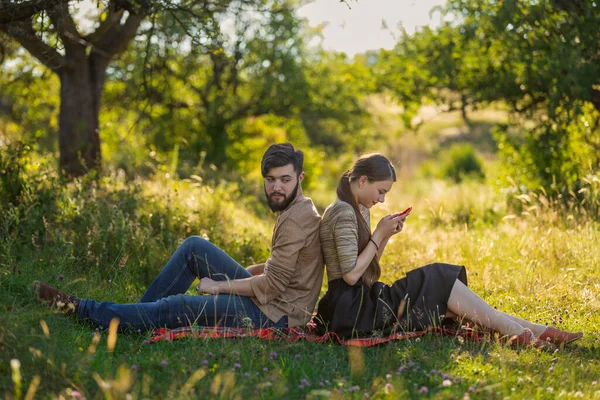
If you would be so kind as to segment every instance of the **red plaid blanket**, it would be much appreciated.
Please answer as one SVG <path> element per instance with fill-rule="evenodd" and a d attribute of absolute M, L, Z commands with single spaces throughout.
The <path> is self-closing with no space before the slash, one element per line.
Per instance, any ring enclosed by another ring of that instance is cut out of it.
<path fill-rule="evenodd" d="M 483 333 L 467 328 L 453 329 L 437 327 L 433 327 L 424 331 L 406 332 L 400 332 L 384 337 L 355 338 L 346 340 L 341 339 L 336 333 L 329 332 L 324 335 L 318 335 L 310 323 L 304 328 L 291 328 L 279 329 L 275 328 L 253 329 L 222 327 L 184 327 L 173 329 L 160 328 L 156 330 L 150 340 L 152 342 L 174 340 L 187 337 L 206 338 L 236 338 L 253 337 L 268 340 L 282 340 L 292 342 L 303 340 L 310 342 L 324 343 L 333 342 L 348 346 L 368 347 L 397 340 L 402 340 L 419 337 L 429 334 L 438 334 L 461 337 L 465 339 L 478 340 L 484 337 Z"/>

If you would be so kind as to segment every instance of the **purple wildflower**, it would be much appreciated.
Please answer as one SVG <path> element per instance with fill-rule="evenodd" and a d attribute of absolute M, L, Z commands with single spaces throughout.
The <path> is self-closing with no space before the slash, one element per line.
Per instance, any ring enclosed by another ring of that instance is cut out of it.
<path fill-rule="evenodd" d="M 61 274 L 58 276 L 59 280 L 63 280 L 64 278 L 65 277 Z"/>
<path fill-rule="evenodd" d="M 144 340 L 143 343 L 144 344 L 146 345 L 150 343 L 149 340 Z"/>
<path fill-rule="evenodd" d="M 301 358 L 301 355 L 300 354 L 296 354 L 294 358 L 297 360 Z"/>
<path fill-rule="evenodd" d="M 422 386 L 419 391 L 422 394 L 426 394 L 430 391 L 429 390 L 426 386 Z"/>
<path fill-rule="evenodd" d="M 270 354 L 270 358 L 273 359 L 277 357 L 278 355 L 278 353 L 276 352 L 271 352 Z"/>
<path fill-rule="evenodd" d="M 264 373 L 268 372 L 268 368 L 266 367 L 264 367 L 263 370 L 263 372 L 266 372 Z"/>
<path fill-rule="evenodd" d="M 162 360 L 160 364 L 163 366 L 169 365 L 168 364 L 167 360 Z"/>
<path fill-rule="evenodd" d="M 202 360 L 201 364 L 203 365 L 207 365 L 208 364 L 208 360 L 204 359 L 206 360 Z"/>

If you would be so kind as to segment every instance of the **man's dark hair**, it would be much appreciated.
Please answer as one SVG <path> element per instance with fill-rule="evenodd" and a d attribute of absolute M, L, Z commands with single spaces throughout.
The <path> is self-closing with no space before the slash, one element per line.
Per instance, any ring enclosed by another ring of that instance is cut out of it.
<path fill-rule="evenodd" d="M 302 151 L 294 149 L 293 145 L 289 143 L 284 143 L 280 144 L 274 144 L 270 146 L 264 154 L 261 163 L 261 172 L 263 177 L 265 177 L 271 168 L 280 167 L 290 164 L 292 164 L 297 175 L 300 175 L 303 169 L 303 163 L 304 155 Z"/>

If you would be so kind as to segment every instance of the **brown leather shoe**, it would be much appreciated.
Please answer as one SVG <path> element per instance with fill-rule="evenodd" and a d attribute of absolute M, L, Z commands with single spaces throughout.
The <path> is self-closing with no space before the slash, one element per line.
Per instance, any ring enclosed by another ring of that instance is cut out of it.
<path fill-rule="evenodd" d="M 78 304 L 74 299 L 74 297 L 70 296 L 63 292 L 43 282 L 37 280 L 32 283 L 32 292 L 34 296 L 51 307 L 54 307 L 68 314 L 74 313 Z"/>
<path fill-rule="evenodd" d="M 539 348 L 544 350 L 553 351 L 558 348 L 552 343 L 541 339 L 536 337 L 530 329 L 526 328 L 521 334 L 512 336 L 508 340 L 508 344 L 513 345 L 517 345 L 525 347 L 530 347 Z"/>
<path fill-rule="evenodd" d="M 583 332 L 571 332 L 563 331 L 554 327 L 548 326 L 546 329 L 538 338 L 545 341 L 550 342 L 558 346 L 562 344 L 567 344 L 579 339 L 583 337 Z"/>

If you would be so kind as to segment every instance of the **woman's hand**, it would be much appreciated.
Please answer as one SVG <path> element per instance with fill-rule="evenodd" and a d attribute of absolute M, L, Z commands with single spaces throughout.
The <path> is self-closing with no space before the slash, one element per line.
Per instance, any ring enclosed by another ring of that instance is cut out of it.
<path fill-rule="evenodd" d="M 388 238 L 402 231 L 404 223 L 406 216 L 403 216 L 385 215 L 379 222 L 373 234 L 374 237 L 377 236 L 379 240 Z"/>

